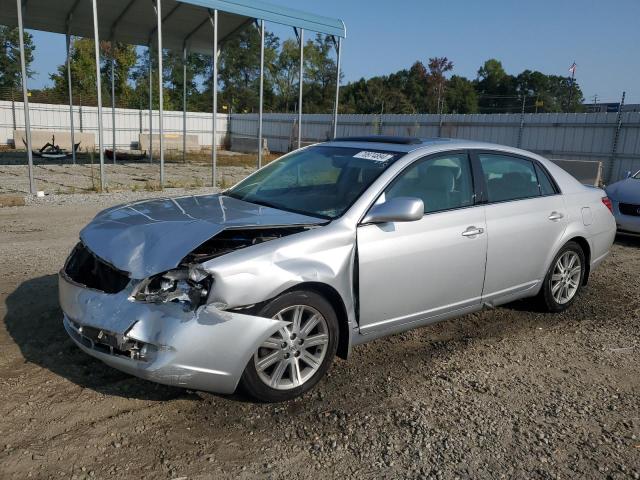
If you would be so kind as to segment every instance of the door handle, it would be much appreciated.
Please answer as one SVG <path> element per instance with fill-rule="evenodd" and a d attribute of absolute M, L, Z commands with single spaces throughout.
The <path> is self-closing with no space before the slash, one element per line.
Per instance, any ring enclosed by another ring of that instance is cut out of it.
<path fill-rule="evenodd" d="M 469 226 L 466 230 L 462 232 L 462 236 L 469 237 L 473 237 L 478 235 L 484 233 L 484 229 L 482 228 L 477 227 L 473 226 Z"/>
<path fill-rule="evenodd" d="M 553 211 L 548 217 L 549 220 L 556 221 L 561 219 L 565 216 L 561 213 L 556 211 Z"/>

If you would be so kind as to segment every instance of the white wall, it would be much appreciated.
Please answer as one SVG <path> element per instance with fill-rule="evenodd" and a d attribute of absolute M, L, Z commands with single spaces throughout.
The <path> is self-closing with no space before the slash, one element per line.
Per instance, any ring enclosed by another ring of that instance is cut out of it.
<path fill-rule="evenodd" d="M 116 108 L 116 144 L 119 149 L 128 149 L 138 142 L 140 132 L 149 133 L 149 110 L 120 109 Z M 70 120 L 69 107 L 65 105 L 58 105 L 29 103 L 31 126 L 33 130 L 70 130 Z M 24 112 L 22 102 L 15 102 L 15 107 L 12 111 L 12 101 L 0 101 L 0 144 L 13 143 L 13 111 L 15 109 L 15 122 L 18 129 L 24 128 Z M 187 112 L 187 134 L 197 134 L 200 145 L 210 147 L 211 141 L 212 117 L 211 113 Z M 82 131 L 94 133 L 98 144 L 97 131 L 97 107 L 74 106 L 74 128 L 80 131 L 80 109 L 82 113 Z M 182 112 L 165 111 L 163 126 L 165 133 L 182 133 Z M 112 148 L 112 112 L 110 107 L 103 107 L 104 148 Z M 223 145 L 227 132 L 227 115 L 218 113 L 217 130 L 217 145 Z M 158 135 L 159 113 L 156 109 L 153 113 L 153 132 Z"/>

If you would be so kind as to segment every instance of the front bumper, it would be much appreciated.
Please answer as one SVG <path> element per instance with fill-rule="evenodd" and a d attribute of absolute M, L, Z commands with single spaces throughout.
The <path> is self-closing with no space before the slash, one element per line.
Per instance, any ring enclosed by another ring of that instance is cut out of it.
<path fill-rule="evenodd" d="M 640 216 L 625 215 L 620 212 L 619 205 L 619 201 L 613 201 L 614 215 L 616 221 L 617 229 L 620 233 L 640 234 Z"/>
<path fill-rule="evenodd" d="M 164 384 L 219 393 L 231 393 L 235 390 L 246 365 L 261 343 L 287 323 L 277 320 L 222 311 L 208 305 L 193 311 L 185 311 L 178 303 L 152 304 L 130 300 L 132 284 L 117 294 L 108 294 L 87 288 L 70 281 L 62 271 L 59 275 L 59 301 L 64 314 L 63 324 L 68 334 L 82 350 L 115 368 L 136 376 Z"/>

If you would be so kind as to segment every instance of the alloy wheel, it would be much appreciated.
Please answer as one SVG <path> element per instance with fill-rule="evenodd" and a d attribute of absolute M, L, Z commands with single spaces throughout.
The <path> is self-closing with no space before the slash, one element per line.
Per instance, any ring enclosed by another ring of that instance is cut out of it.
<path fill-rule="evenodd" d="M 575 295 L 578 290 L 581 279 L 582 266 L 580 258 L 576 252 L 570 250 L 563 253 L 556 262 L 551 279 L 551 292 L 554 299 L 558 304 L 562 305 L 568 303 Z"/>
<path fill-rule="evenodd" d="M 254 355 L 254 363 L 259 379 L 269 387 L 279 390 L 288 390 L 301 386 L 312 377 L 318 371 L 322 364 L 329 344 L 329 334 L 326 320 L 318 310 L 306 305 L 295 305 L 284 308 L 272 317 L 289 323 L 263 342 Z"/>

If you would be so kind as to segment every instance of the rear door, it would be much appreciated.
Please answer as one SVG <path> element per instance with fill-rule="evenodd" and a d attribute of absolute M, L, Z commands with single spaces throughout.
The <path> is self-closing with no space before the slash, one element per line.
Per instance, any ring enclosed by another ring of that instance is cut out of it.
<path fill-rule="evenodd" d="M 392 329 L 399 325 L 426 321 L 451 312 L 480 304 L 486 257 L 487 240 L 483 206 L 475 205 L 472 171 L 467 152 L 452 152 L 419 159 L 398 175 L 377 201 L 382 202 L 395 197 L 416 197 L 424 200 L 425 214 L 419 221 L 361 225 L 357 232 L 359 276 L 360 327 L 363 333 Z"/>
<path fill-rule="evenodd" d="M 566 213 L 562 196 L 546 170 L 533 159 L 498 152 L 478 151 L 472 153 L 475 167 L 483 173 L 479 176 L 486 182 L 483 188 L 488 239 L 487 260 L 482 302 L 501 303 L 522 296 L 535 287 L 545 276 L 549 254 L 556 246 L 566 227 Z"/>

